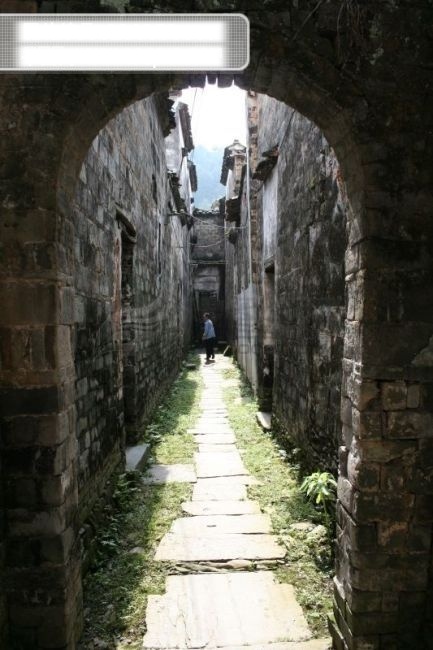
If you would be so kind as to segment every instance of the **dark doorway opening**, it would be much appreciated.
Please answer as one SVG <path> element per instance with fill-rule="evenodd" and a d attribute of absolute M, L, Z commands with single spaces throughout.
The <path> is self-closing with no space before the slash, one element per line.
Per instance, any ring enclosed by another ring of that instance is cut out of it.
<path fill-rule="evenodd" d="M 272 412 L 274 373 L 275 335 L 275 266 L 273 261 L 265 269 L 263 285 L 263 323 L 264 329 L 263 352 L 263 384 L 260 405 L 262 410 L 268 412 Z"/>
<path fill-rule="evenodd" d="M 126 425 L 133 423 L 137 415 L 137 379 L 135 366 L 136 356 L 136 334 L 134 322 L 134 252 L 136 241 L 136 231 L 130 220 L 121 212 L 117 211 L 117 220 L 120 226 L 121 252 L 120 268 L 121 274 L 120 290 L 121 296 L 121 327 L 122 331 L 121 340 L 122 380 L 124 419 Z"/>

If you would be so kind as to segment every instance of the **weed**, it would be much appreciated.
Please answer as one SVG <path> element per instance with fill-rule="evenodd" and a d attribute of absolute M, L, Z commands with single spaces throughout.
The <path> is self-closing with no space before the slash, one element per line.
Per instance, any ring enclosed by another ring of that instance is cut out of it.
<path fill-rule="evenodd" d="M 337 483 L 333 476 L 328 472 L 317 471 L 305 477 L 300 487 L 301 492 L 303 492 L 310 501 L 320 508 L 322 508 L 327 518 L 336 500 L 336 493 Z"/>

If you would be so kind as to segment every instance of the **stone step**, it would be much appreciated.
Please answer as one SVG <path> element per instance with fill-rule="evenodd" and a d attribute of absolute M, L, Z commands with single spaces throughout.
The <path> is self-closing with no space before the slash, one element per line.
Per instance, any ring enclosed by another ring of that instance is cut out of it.
<path fill-rule="evenodd" d="M 168 576 L 166 595 L 149 596 L 146 616 L 147 630 L 143 643 L 143 649 L 164 650 L 175 648 L 192 649 L 241 648 L 246 649 L 250 646 L 263 649 L 270 644 L 280 644 L 273 650 L 283 650 L 282 643 L 309 641 L 312 636 L 300 607 L 296 601 L 292 586 L 278 583 L 270 572 L 262 571 L 257 573 L 247 572 L 174 576 Z M 307 646 L 307 650 L 319 649 Z"/>
<path fill-rule="evenodd" d="M 235 437 L 233 433 L 226 433 L 222 432 L 212 433 L 214 432 L 208 433 L 199 432 L 194 434 L 194 441 L 200 445 L 203 444 L 220 445 L 235 444 Z"/>
<path fill-rule="evenodd" d="M 172 525 L 169 532 L 186 537 L 203 536 L 213 536 L 216 534 L 263 534 L 271 532 L 271 522 L 268 515 L 260 514 L 245 514 L 236 516 L 216 515 L 211 515 L 186 517 L 175 520 Z"/>
<path fill-rule="evenodd" d="M 271 430 L 271 423 L 272 413 L 260 411 L 256 413 L 256 418 L 259 424 L 263 429 L 268 431 Z"/>
<path fill-rule="evenodd" d="M 139 471 L 143 469 L 150 454 L 150 444 L 141 444 L 126 448 L 125 454 L 126 460 L 126 469 L 131 471 L 135 470 Z"/>
<path fill-rule="evenodd" d="M 199 444 L 198 453 L 206 453 L 213 454 L 217 452 L 220 453 L 227 453 L 229 454 L 235 452 L 237 449 L 235 444 Z"/>
<path fill-rule="evenodd" d="M 217 427 L 215 426 L 209 429 L 198 428 L 194 429 L 189 429 L 187 433 L 191 433 L 195 436 L 200 435 L 208 435 L 215 434 L 230 435 L 234 436 L 233 430 L 229 427 Z"/>
<path fill-rule="evenodd" d="M 246 485 L 239 483 L 227 483 L 229 482 L 206 484 L 201 479 L 194 487 L 192 499 L 194 501 L 219 501 L 238 500 L 242 501 L 247 499 Z"/>
<path fill-rule="evenodd" d="M 234 453 L 194 453 L 196 468 L 196 474 L 198 478 L 212 478 L 233 476 L 249 474 L 242 461 L 239 452 L 235 451 Z"/>
<path fill-rule="evenodd" d="M 180 483 L 195 483 L 197 480 L 193 465 L 189 464 L 175 464 L 171 465 L 152 465 L 143 479 L 143 483 L 148 484 L 161 484 L 177 482 Z"/>
<path fill-rule="evenodd" d="M 247 534 L 223 533 L 200 537 L 194 536 L 190 537 L 169 532 L 162 539 L 156 551 L 155 561 L 219 561 L 241 559 L 259 560 L 264 559 L 283 559 L 286 553 L 285 549 L 278 545 L 275 536 L 267 534 Z"/>
<path fill-rule="evenodd" d="M 258 503 L 246 500 L 244 501 L 234 501 L 230 500 L 222 501 L 194 501 L 181 503 L 183 511 L 189 514 L 198 516 L 203 515 L 221 515 L 234 516 L 246 514 L 260 514 L 260 509 Z"/>
<path fill-rule="evenodd" d="M 332 648 L 330 639 L 313 639 L 309 641 L 280 642 L 263 645 L 263 644 L 258 645 L 226 646 L 220 646 L 218 650 L 331 650 Z"/>

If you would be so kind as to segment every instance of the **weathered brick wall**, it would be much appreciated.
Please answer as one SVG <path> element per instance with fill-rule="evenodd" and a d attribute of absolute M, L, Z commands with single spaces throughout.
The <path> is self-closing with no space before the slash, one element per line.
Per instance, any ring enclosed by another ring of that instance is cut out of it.
<path fill-rule="evenodd" d="M 225 339 L 226 333 L 225 304 L 225 259 L 224 236 L 224 216 L 218 212 L 202 211 L 198 209 L 194 211 L 194 234 L 196 242 L 191 249 L 191 259 L 193 263 L 192 288 L 195 297 L 193 330 L 195 339 L 200 341 L 203 329 L 203 312 L 209 312 L 214 323 L 217 339 Z"/>
<path fill-rule="evenodd" d="M 254 240 L 255 227 L 253 233 L 251 226 L 254 219 L 252 205 L 255 209 L 256 203 L 249 194 L 249 183 L 247 177 L 247 170 L 240 185 L 242 170 L 241 165 L 234 165 L 234 169 L 228 173 L 227 193 L 230 199 L 230 188 L 239 185 L 239 217 L 237 222 L 226 221 L 226 228 L 234 233 L 234 237 L 230 237 L 226 244 L 226 290 L 228 303 L 227 318 L 230 324 L 229 333 L 229 342 L 233 348 L 234 356 L 248 378 L 252 386 L 256 388 L 257 378 L 255 333 L 257 317 L 257 296 L 253 266 L 253 255 L 250 242 Z"/>
<path fill-rule="evenodd" d="M 164 137 L 160 123 L 158 103 L 151 99 L 132 105 L 108 124 L 94 140 L 81 170 L 77 188 L 75 212 L 76 224 L 75 246 L 76 284 L 74 349 L 76 373 L 77 436 L 79 449 L 79 484 L 81 519 L 85 519 L 96 498 L 121 459 L 124 411 L 127 425 L 132 428 L 150 416 L 169 381 L 177 370 L 184 351 L 184 314 L 189 301 L 183 246 L 187 231 L 177 217 L 168 217 L 170 194 L 166 168 Z M 126 218 L 135 230 L 135 236 L 121 231 Z"/>
<path fill-rule="evenodd" d="M 192 260 L 195 262 L 201 261 L 206 262 L 219 261 L 224 260 L 225 251 L 224 250 L 224 216 L 218 212 L 204 211 L 198 209 L 193 212 L 194 228 L 194 232 L 197 237 L 197 245 L 192 248 Z"/>
<path fill-rule="evenodd" d="M 165 140 L 167 168 L 172 176 L 174 175 L 178 178 L 179 188 L 177 199 L 181 205 L 177 205 L 173 197 L 168 203 L 170 219 L 177 220 L 176 229 L 180 228 L 179 223 L 185 224 L 185 216 L 176 217 L 175 213 L 178 209 L 189 214 L 186 225 L 189 231 L 189 238 L 184 231 L 181 238 L 186 244 L 185 253 L 182 257 L 183 263 L 182 279 L 178 287 L 179 300 L 184 306 L 179 320 L 183 323 L 183 344 L 185 350 L 191 344 L 192 316 L 191 288 L 192 284 L 192 272 L 188 247 L 193 225 L 191 214 L 193 200 L 193 188 L 191 182 L 190 162 L 188 159 L 189 147 L 193 146 L 190 118 L 187 105 L 178 101 L 178 95 L 174 94 L 169 98 L 176 103 L 173 107 L 175 114 L 176 128 L 171 130 Z M 182 121 L 181 112 L 183 112 L 183 120 L 184 128 L 182 128 Z M 195 175 L 195 185 L 197 180 Z"/>
<path fill-rule="evenodd" d="M 338 187 L 339 168 L 335 156 L 319 129 L 287 105 L 267 96 L 249 93 L 247 98 L 249 138 L 250 180 L 243 183 L 240 222 L 241 229 L 234 244 L 227 244 L 227 269 L 230 318 L 236 313 L 234 332 L 236 356 L 256 390 L 261 407 L 273 410 L 275 422 L 288 445 L 301 448 L 305 469 L 320 467 L 336 470 L 338 441 L 341 430 L 340 413 L 345 306 L 344 279 L 344 261 L 346 246 L 346 206 Z M 254 173 L 264 154 L 277 146 L 279 150 L 278 163 L 258 180 Z"/>
<path fill-rule="evenodd" d="M 345 308 L 344 261 L 346 246 L 346 208 L 339 191 L 338 181 L 339 167 L 332 150 L 319 129 L 309 121 L 288 107 L 265 96 L 260 97 L 259 140 L 258 147 L 261 154 L 279 143 L 280 147 L 278 163 L 263 186 L 263 245 L 264 263 L 271 258 L 275 258 L 275 338 L 273 412 L 289 444 L 301 448 L 305 469 L 324 468 L 336 469 L 338 441 L 341 432 L 340 411 Z M 275 216 L 278 220 L 276 236 L 271 229 L 275 227 Z M 275 175 L 278 183 L 278 196 L 275 191 Z M 265 275 L 263 266 L 262 283 Z"/>
<path fill-rule="evenodd" d="M 226 333 L 227 341 L 232 347 L 233 352 L 235 352 L 237 325 L 237 305 L 236 296 L 233 284 L 236 274 L 236 252 L 235 243 L 227 240 L 225 246 L 225 307 Z"/>

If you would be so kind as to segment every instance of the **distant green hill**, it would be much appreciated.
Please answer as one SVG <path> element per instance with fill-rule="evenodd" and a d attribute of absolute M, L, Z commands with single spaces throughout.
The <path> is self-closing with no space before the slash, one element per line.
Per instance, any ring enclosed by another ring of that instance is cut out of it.
<path fill-rule="evenodd" d="M 198 185 L 198 189 L 194 196 L 194 204 L 195 208 L 209 210 L 213 202 L 225 195 L 225 187 L 219 183 L 220 179 L 224 148 L 210 150 L 200 146 L 196 146 L 191 156 L 190 156 L 197 168 Z"/>

